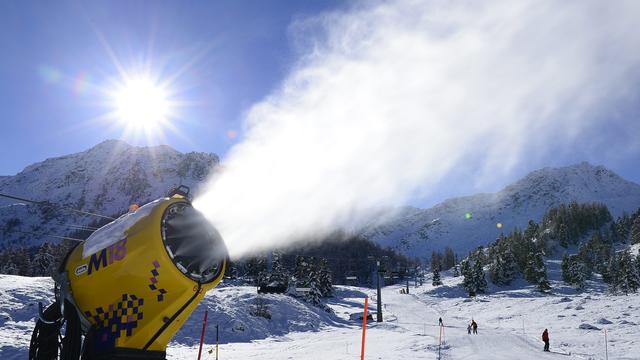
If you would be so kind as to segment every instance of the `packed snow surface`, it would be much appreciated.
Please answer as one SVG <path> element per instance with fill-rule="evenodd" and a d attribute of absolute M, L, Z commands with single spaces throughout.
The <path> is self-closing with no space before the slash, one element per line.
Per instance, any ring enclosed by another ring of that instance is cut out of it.
<path fill-rule="evenodd" d="M 606 294 L 597 282 L 591 283 L 589 292 L 578 293 L 552 279 L 554 294 L 544 296 L 520 281 L 507 288 L 490 287 L 491 295 L 469 300 L 458 285 L 462 278 L 452 278 L 447 271 L 443 275 L 444 285 L 436 288 L 429 285 L 415 287 L 412 282 L 409 295 L 400 294 L 401 284 L 383 288 L 384 322 L 368 324 L 365 359 L 437 359 L 439 350 L 442 359 L 605 359 L 604 329 L 608 335 L 608 355 L 610 359 L 637 359 L 640 352 L 639 329 L 640 319 L 638 295 L 616 296 Z M 212 359 L 215 342 L 215 324 L 220 328 L 220 359 L 359 359 L 362 332 L 361 323 L 349 320 L 349 314 L 362 311 L 364 294 L 370 296 L 369 311 L 375 312 L 375 291 L 371 289 L 338 286 L 337 296 L 326 303 L 335 311 L 331 314 L 286 295 L 268 295 L 262 296 L 272 316 L 271 320 L 252 315 L 257 295 L 254 287 L 238 286 L 223 286 L 209 292 L 201 304 L 168 346 L 169 359 L 194 359 L 197 355 L 199 338 L 204 310 L 210 310 L 203 351 L 205 358 Z M 0 275 L 0 359 L 23 359 L 27 357 L 29 340 L 37 310 L 37 302 L 51 298 L 52 281 L 48 279 Z M 541 333 L 545 328 L 549 329 L 552 353 L 542 353 Z M 473 317 L 479 325 L 479 335 L 467 335 L 466 326 Z M 444 319 L 443 345 L 439 348 L 438 317 Z M 550 263 L 550 273 L 557 271 Z"/>

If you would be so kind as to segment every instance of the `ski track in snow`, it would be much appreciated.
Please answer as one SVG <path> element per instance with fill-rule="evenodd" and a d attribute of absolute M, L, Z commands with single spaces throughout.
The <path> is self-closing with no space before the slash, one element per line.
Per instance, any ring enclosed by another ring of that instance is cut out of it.
<path fill-rule="evenodd" d="M 492 288 L 492 296 L 481 296 L 472 300 L 463 297 L 458 285 L 462 278 L 452 278 L 446 271 L 443 277 L 444 285 L 437 288 L 427 285 L 418 288 L 410 286 L 411 295 L 399 294 L 401 284 L 383 288 L 384 322 L 368 324 L 365 359 L 438 359 L 438 317 L 442 317 L 445 324 L 444 344 L 441 350 L 441 359 L 604 359 L 603 331 L 577 329 L 580 324 L 587 323 L 609 331 L 609 359 L 638 359 L 640 344 L 637 339 L 640 320 L 638 295 L 624 296 L 610 296 L 602 292 L 574 293 L 561 288 L 554 295 L 544 296 L 519 283 L 508 289 Z M 329 314 L 285 295 L 269 295 L 265 297 L 274 316 L 271 321 L 249 315 L 250 309 L 256 296 L 254 287 L 219 287 L 209 293 L 169 346 L 168 359 L 193 359 L 197 357 L 199 333 L 204 309 L 208 307 L 210 314 L 203 352 L 203 359 L 214 359 L 215 324 L 221 324 L 220 359 L 359 359 L 362 329 L 359 322 L 348 321 L 349 314 L 362 311 L 364 293 L 370 297 L 369 310 L 375 318 L 376 303 L 375 290 L 351 287 L 338 287 L 338 297 L 328 301 L 336 315 Z M 37 301 L 47 301 L 51 294 L 51 279 L 0 275 L 0 359 L 23 359 L 27 357 L 29 339 L 37 310 Z M 543 353 L 540 335 L 545 327 L 549 328 L 552 353 Z M 479 323 L 479 335 L 467 335 L 466 326 L 472 317 Z"/>

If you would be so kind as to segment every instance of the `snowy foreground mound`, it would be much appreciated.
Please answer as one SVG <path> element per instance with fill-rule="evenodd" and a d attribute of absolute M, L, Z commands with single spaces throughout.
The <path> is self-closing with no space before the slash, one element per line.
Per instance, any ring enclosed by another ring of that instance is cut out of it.
<path fill-rule="evenodd" d="M 608 330 L 608 354 L 610 359 L 640 359 L 640 326 L 640 296 L 611 296 L 604 293 L 594 283 L 589 293 L 580 294 L 552 280 L 556 294 L 544 296 L 521 282 L 510 288 L 491 288 L 491 295 L 470 300 L 464 297 L 458 285 L 461 278 L 444 277 L 444 286 L 410 287 L 411 295 L 399 294 L 399 285 L 383 288 L 384 323 L 370 325 L 367 331 L 366 359 L 438 359 L 438 332 L 437 319 L 442 316 L 445 324 L 444 345 L 439 349 L 443 359 L 605 359 L 604 329 Z M 215 324 L 220 326 L 220 359 L 359 359 L 361 326 L 348 320 L 351 313 L 362 311 L 364 294 L 370 296 L 370 311 L 375 312 L 375 290 L 339 286 L 336 298 L 327 302 L 335 314 L 322 311 L 290 297 L 281 295 L 266 295 L 264 299 L 272 316 L 271 320 L 253 315 L 257 295 L 252 287 L 221 287 L 210 292 L 169 346 L 168 357 L 172 359 L 193 359 L 197 356 L 199 336 L 204 309 L 210 309 L 203 357 L 210 360 L 215 356 L 209 353 L 215 343 Z M 47 279 L 0 275 L 0 359 L 23 359 L 27 357 L 29 339 L 37 309 L 37 300 L 50 298 L 52 282 Z M 545 327 L 549 329 L 552 353 L 543 353 L 540 336 Z M 467 335 L 466 326 L 472 317 L 479 323 L 479 335 Z"/>

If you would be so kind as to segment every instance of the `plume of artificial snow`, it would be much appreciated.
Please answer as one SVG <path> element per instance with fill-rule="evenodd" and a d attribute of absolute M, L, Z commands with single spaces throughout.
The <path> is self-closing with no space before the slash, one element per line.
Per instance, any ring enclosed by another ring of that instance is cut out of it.
<path fill-rule="evenodd" d="M 640 71 L 640 37 L 637 31 L 640 3 L 633 1 L 402 1 L 365 3 L 294 24 L 291 31 L 308 36 L 306 50 L 279 90 L 252 107 L 248 113 L 242 141 L 233 148 L 224 162 L 224 170 L 213 177 L 206 191 L 194 203 L 218 228 L 234 257 L 272 247 L 283 246 L 360 222 L 379 208 L 403 204 L 411 196 L 426 195 L 453 170 L 464 166 L 472 169 L 478 183 L 508 172 L 524 156 L 544 156 L 552 149 L 567 149 L 581 132 L 601 124 L 603 112 L 626 97 Z"/>

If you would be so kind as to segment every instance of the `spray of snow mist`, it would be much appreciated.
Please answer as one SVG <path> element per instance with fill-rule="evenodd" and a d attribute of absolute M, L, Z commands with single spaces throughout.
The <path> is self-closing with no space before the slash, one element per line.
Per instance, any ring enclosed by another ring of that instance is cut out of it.
<path fill-rule="evenodd" d="M 508 173 L 523 155 L 545 156 L 543 149 L 567 149 L 581 133 L 598 125 L 600 114 L 629 95 L 631 79 L 637 81 L 640 70 L 640 39 L 636 32 L 640 9 L 638 1 L 413 1 L 364 2 L 347 9 L 292 23 L 290 30 L 301 50 L 300 58 L 278 90 L 249 109 L 242 140 L 230 152 L 221 169 L 193 204 L 219 228 L 233 258 L 272 247 L 280 247 L 363 221 L 377 209 L 403 204 L 412 195 L 426 196 L 436 183 L 461 166 L 473 167 L 476 182 Z"/>

